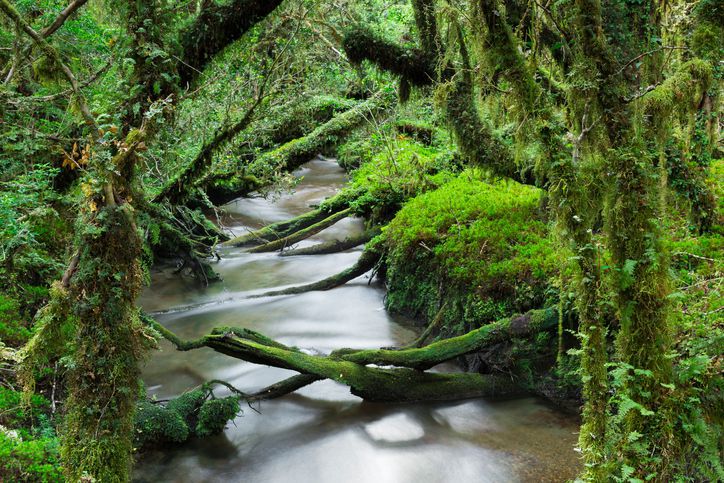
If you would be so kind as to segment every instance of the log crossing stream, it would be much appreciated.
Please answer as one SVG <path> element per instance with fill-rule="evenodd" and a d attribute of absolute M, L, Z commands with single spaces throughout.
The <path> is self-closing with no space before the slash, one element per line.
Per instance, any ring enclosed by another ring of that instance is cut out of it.
<path fill-rule="evenodd" d="M 285 397 L 253 405 L 257 412 L 242 404 L 244 413 L 221 435 L 149 452 L 136 464 L 135 482 L 363 483 L 492 482 L 556 482 L 574 478 L 581 464 L 574 449 L 578 428 L 576 420 L 557 412 L 535 398 L 498 402 L 471 400 L 458 402 L 396 405 L 364 402 L 349 393 L 349 388 L 324 379 Z M 142 296 L 142 307 L 183 338 L 195 338 L 218 326 L 238 326 L 257 330 L 285 344 L 326 353 L 339 347 L 372 348 L 410 343 L 419 330 L 387 313 L 383 308 L 384 287 L 363 276 L 329 292 L 314 292 L 281 297 L 246 298 L 255 293 L 319 280 L 352 265 L 361 253 L 361 247 L 343 253 L 281 257 L 274 253 L 250 254 L 239 248 L 225 248 L 216 269 L 225 280 L 202 290 L 175 274 L 171 267 L 154 270 L 151 285 Z M 154 352 L 142 374 L 150 394 L 169 399 L 210 379 L 222 379 L 249 393 L 294 374 L 290 371 L 251 364 L 205 349 L 178 353 L 164 340 L 159 351 Z M 303 178 L 293 193 L 273 199 L 240 199 L 226 206 L 222 222 L 237 234 L 301 214 L 345 185 L 345 174 L 333 161 L 317 158 L 294 173 Z M 298 246 L 343 238 L 363 230 L 361 221 L 347 218 Z M 440 370 L 456 370 L 450 364 Z"/>

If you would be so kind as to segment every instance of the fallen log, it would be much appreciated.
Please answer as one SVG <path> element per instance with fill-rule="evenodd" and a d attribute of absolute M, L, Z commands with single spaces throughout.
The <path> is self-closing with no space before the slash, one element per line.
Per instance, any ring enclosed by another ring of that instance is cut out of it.
<path fill-rule="evenodd" d="M 517 337 L 523 337 L 535 332 L 540 332 L 557 327 L 558 319 L 556 310 L 550 309 L 529 311 L 525 314 L 500 320 L 486 325 L 460 336 L 441 340 L 420 348 L 413 348 L 398 350 L 383 349 L 373 350 L 363 350 L 341 349 L 331 355 L 340 359 L 362 365 L 372 364 L 401 366 L 421 370 L 426 370 L 439 364 L 479 350 L 488 345 L 505 341 Z"/>
<path fill-rule="evenodd" d="M 247 172 L 262 179 L 266 178 L 264 174 L 277 170 L 290 172 L 299 167 L 330 146 L 335 145 L 358 126 L 373 117 L 387 111 L 395 106 L 396 98 L 393 92 L 380 90 L 365 101 L 335 116 L 330 120 L 318 127 L 306 136 L 292 140 L 273 150 L 265 153 L 258 157 L 248 168 Z"/>
<path fill-rule="evenodd" d="M 255 245 L 259 245 L 288 236 L 296 232 L 318 223 L 332 215 L 341 211 L 348 209 L 351 202 L 355 198 L 347 193 L 343 193 L 324 201 L 318 208 L 293 218 L 268 225 L 262 228 L 231 239 L 223 243 L 222 246 L 227 246 L 242 247 Z"/>
<path fill-rule="evenodd" d="M 261 253 L 281 250 L 310 237 L 333 225 L 351 214 L 351 208 L 337 212 L 314 224 L 305 228 L 294 232 L 287 236 L 266 243 L 248 250 L 249 253 Z"/>
<path fill-rule="evenodd" d="M 151 320 L 151 325 L 180 350 L 184 351 L 202 347 L 208 347 L 220 353 L 252 363 L 292 370 L 310 377 L 285 383 L 286 388 L 290 389 L 303 383 L 313 382 L 313 378 L 330 379 L 350 387 L 351 393 L 369 401 L 401 403 L 405 402 L 457 400 L 476 397 L 496 398 L 516 396 L 524 393 L 520 386 L 508 376 L 472 373 L 431 373 L 409 368 L 408 366 L 417 366 L 425 358 L 438 362 L 441 358 L 433 355 L 436 351 L 427 352 L 425 356 L 402 357 L 395 361 L 398 367 L 389 368 L 375 367 L 340 358 L 338 351 L 328 356 L 311 355 L 293 347 L 288 347 L 254 331 L 236 328 L 216 328 L 209 334 L 194 341 L 184 341 L 163 326 Z M 445 360 L 456 357 L 468 350 L 475 350 L 469 345 L 464 345 L 464 350 L 447 350 Z M 516 326 L 533 328 L 535 324 L 517 322 Z M 508 331 L 508 336 L 515 336 L 516 330 Z M 363 353 L 368 351 L 357 351 L 346 354 Z M 532 321 L 534 317 L 527 317 L 528 322 Z M 509 325 L 514 325 L 511 319 Z"/>

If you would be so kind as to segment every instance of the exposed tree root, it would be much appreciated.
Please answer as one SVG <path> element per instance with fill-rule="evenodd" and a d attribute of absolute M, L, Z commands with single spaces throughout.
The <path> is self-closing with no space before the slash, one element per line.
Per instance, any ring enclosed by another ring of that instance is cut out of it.
<path fill-rule="evenodd" d="M 318 244 L 310 247 L 300 248 L 282 251 L 279 255 L 283 256 L 316 255 L 336 253 L 348 250 L 368 242 L 380 232 L 379 227 L 356 235 L 349 236 L 342 240 L 334 240 Z"/>
<path fill-rule="evenodd" d="M 456 400 L 474 397 L 508 397 L 522 393 L 521 387 L 508 377 L 472 373 L 431 373 L 420 371 L 479 349 L 488 344 L 526 335 L 555 326 L 558 317 L 554 310 L 534 310 L 520 316 L 499 321 L 462 336 L 434 343 L 421 348 L 396 351 L 386 350 L 360 350 L 344 349 L 336 351 L 328 356 L 310 355 L 297 348 L 285 346 L 259 333 L 246 329 L 224 327 L 215 329 L 210 334 L 193 341 L 184 341 L 163 326 L 148 318 L 149 323 L 180 350 L 184 351 L 204 347 L 248 362 L 297 371 L 306 377 L 290 378 L 259 392 L 279 396 L 320 379 L 330 379 L 350 387 L 352 393 L 366 400 L 384 402 L 406 402 Z M 372 363 L 396 366 L 392 368 L 372 367 Z"/>
<path fill-rule="evenodd" d="M 310 226 L 292 233 L 289 235 L 253 248 L 248 250 L 249 253 L 260 253 L 281 250 L 314 235 L 331 226 L 350 215 L 352 209 L 348 208 L 332 215 Z"/>
<path fill-rule="evenodd" d="M 266 292 L 258 295 L 254 295 L 249 298 L 256 298 L 272 296 L 300 294 L 312 291 L 324 291 L 333 289 L 373 269 L 379 261 L 381 256 L 378 252 L 371 250 L 365 250 L 362 254 L 357 262 L 352 267 L 320 281 L 305 285 L 292 287 L 284 289 Z"/>

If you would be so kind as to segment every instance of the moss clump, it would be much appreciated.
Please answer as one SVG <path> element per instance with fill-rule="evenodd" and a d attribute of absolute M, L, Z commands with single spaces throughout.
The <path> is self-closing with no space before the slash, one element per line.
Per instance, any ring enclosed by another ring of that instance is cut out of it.
<path fill-rule="evenodd" d="M 540 196 L 540 190 L 510 182 L 491 184 L 475 178 L 471 172 L 465 172 L 455 179 L 432 192 L 420 196 L 409 202 L 398 214 L 385 232 L 389 252 L 390 304 L 395 305 L 397 287 L 405 284 L 404 278 L 412 265 L 433 275 L 427 286 L 435 287 L 443 283 L 446 291 L 473 292 L 482 303 L 473 304 L 484 313 L 500 313 L 494 302 L 504 302 L 521 310 L 542 300 L 542 292 L 552 274 L 556 272 L 556 258 L 545 222 L 538 215 Z M 526 299 L 515 304 L 516 299 Z"/>
<path fill-rule="evenodd" d="M 148 401 L 142 401 L 137 407 L 135 418 L 135 423 L 134 446 L 138 448 L 159 442 L 182 442 L 187 440 L 189 436 L 189 428 L 187 424 L 178 412 Z"/>
<path fill-rule="evenodd" d="M 137 407 L 135 418 L 135 424 L 134 444 L 137 449 L 161 444 L 186 442 L 191 436 L 203 437 L 219 433 L 223 431 L 228 421 L 233 420 L 240 411 L 239 403 L 240 398 L 234 395 L 222 398 L 214 397 L 210 387 L 206 385 L 200 388 L 187 392 L 165 405 L 146 400 L 140 402 Z"/>
<path fill-rule="evenodd" d="M 195 432 L 197 436 L 202 437 L 217 434 L 223 431 L 228 420 L 233 419 L 238 413 L 240 409 L 239 404 L 239 397 L 233 396 L 224 398 L 207 400 L 201 407 L 198 414 L 198 421 L 195 428 Z"/>

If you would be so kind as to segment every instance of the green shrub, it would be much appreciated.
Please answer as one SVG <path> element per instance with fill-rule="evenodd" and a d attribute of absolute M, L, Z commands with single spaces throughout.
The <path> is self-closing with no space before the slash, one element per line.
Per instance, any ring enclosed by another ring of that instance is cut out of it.
<path fill-rule="evenodd" d="M 13 482 L 59 482 L 63 480 L 59 454 L 59 443 L 57 437 L 43 437 L 25 440 L 13 432 L 0 428 L 0 481 Z"/>
<path fill-rule="evenodd" d="M 14 347 L 18 347 L 26 342 L 29 338 L 31 334 L 30 330 L 24 325 L 19 312 L 19 305 L 16 300 L 0 293 L 0 341 L 7 346 Z"/>

